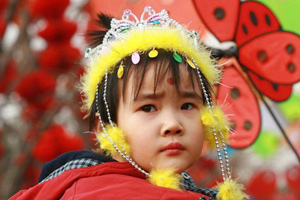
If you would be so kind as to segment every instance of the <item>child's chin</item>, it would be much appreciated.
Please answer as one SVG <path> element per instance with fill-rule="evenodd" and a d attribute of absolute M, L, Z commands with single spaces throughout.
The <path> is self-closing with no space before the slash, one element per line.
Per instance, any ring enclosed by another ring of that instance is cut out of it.
<path fill-rule="evenodd" d="M 169 162 L 165 163 L 163 165 L 157 166 L 156 165 L 155 169 L 166 170 L 170 169 L 175 170 L 176 173 L 181 173 L 181 172 L 186 170 L 189 167 L 185 165 L 187 164 L 185 164 L 181 165 L 175 162 Z"/>

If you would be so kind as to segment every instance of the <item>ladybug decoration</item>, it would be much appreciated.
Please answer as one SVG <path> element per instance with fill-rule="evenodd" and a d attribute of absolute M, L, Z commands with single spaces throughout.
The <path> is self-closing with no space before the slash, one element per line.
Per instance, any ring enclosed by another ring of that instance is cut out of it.
<path fill-rule="evenodd" d="M 233 41 L 236 46 L 226 50 L 213 49 L 213 51 L 224 57 L 234 57 L 240 65 L 224 65 L 224 71 L 223 78 L 218 88 L 217 99 L 221 103 L 226 100 L 227 107 L 224 104 L 224 109 L 233 123 L 233 131 L 235 134 L 230 135 L 229 146 L 236 148 L 244 148 L 251 145 L 256 139 L 259 134 L 261 125 L 261 121 L 259 105 L 256 96 L 259 95 L 261 100 L 265 103 L 270 112 L 272 111 L 264 100 L 265 96 L 276 102 L 288 99 L 291 94 L 293 85 L 300 80 L 300 37 L 293 33 L 282 30 L 280 23 L 271 10 L 263 4 L 256 1 L 248 1 L 230 0 L 230 4 L 227 0 L 210 1 L 202 0 L 193 0 L 194 5 L 200 17 L 205 25 L 214 36 L 221 42 Z M 284 132 L 279 123 L 278 124 L 284 134 Z M 285 138 L 289 141 L 285 134 Z"/>

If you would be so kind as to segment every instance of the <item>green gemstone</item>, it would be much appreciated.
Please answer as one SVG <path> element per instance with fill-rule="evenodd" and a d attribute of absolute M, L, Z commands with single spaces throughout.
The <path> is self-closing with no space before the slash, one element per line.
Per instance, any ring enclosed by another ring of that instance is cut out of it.
<path fill-rule="evenodd" d="M 180 55 L 175 52 L 173 54 L 174 59 L 178 62 L 181 63 L 182 61 L 182 59 Z"/>
<path fill-rule="evenodd" d="M 85 52 L 85 58 L 88 58 L 91 51 L 91 48 L 87 48 Z"/>

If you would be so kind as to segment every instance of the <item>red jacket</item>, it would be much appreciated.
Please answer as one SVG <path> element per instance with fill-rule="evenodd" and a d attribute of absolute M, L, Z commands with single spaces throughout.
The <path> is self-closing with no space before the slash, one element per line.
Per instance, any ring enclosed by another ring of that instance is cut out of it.
<path fill-rule="evenodd" d="M 132 167 L 129 163 L 121 162 L 109 162 L 101 164 L 95 166 L 69 170 L 64 172 L 59 176 L 47 181 L 41 183 L 29 189 L 20 191 L 8 200 L 54 200 L 58 199 L 65 200 L 81 200 L 85 199 L 98 200 L 127 200 L 142 199 L 169 200 L 173 199 L 184 200 L 186 199 L 191 200 L 197 200 L 204 195 L 188 191 L 178 191 L 153 185 L 147 181 L 142 173 Z"/>

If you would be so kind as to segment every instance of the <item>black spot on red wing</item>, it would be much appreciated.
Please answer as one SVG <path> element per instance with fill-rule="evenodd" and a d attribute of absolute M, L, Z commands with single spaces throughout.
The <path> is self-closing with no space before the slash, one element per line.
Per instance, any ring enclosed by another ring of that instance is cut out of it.
<path fill-rule="evenodd" d="M 286 50 L 288 54 L 292 54 L 294 51 L 294 46 L 292 44 L 288 44 L 286 47 Z"/>
<path fill-rule="evenodd" d="M 243 126 L 245 130 L 251 130 L 252 126 L 252 122 L 248 120 L 246 121 L 245 122 Z"/>
<path fill-rule="evenodd" d="M 269 16 L 268 16 L 266 13 L 265 18 L 267 25 L 271 26 L 269 25 L 271 25 L 271 21 Z"/>
<path fill-rule="evenodd" d="M 243 24 L 242 27 L 243 31 L 247 36 L 248 32 L 247 27 Z"/>
<path fill-rule="evenodd" d="M 262 50 L 258 52 L 257 55 L 257 59 L 262 63 L 266 62 L 268 60 L 268 56 L 266 52 L 267 51 Z"/>
<path fill-rule="evenodd" d="M 275 91 L 278 91 L 278 85 L 276 83 L 272 83 L 272 86 Z"/>
<path fill-rule="evenodd" d="M 250 17 L 251 21 L 253 24 L 253 25 L 257 26 L 258 24 L 258 22 L 255 14 L 252 10 L 250 13 Z"/>
<path fill-rule="evenodd" d="M 230 128 L 231 130 L 235 130 L 236 128 L 236 122 L 232 120 L 230 122 Z"/>
<path fill-rule="evenodd" d="M 238 99 L 240 97 L 240 93 L 239 89 L 234 87 L 234 88 L 231 89 L 230 94 L 231 98 L 234 99 Z"/>
<path fill-rule="evenodd" d="M 214 15 L 216 18 L 216 19 L 220 20 L 224 19 L 226 14 L 224 9 L 219 7 L 214 10 Z"/>
<path fill-rule="evenodd" d="M 296 71 L 296 65 L 293 63 L 288 63 L 287 70 L 288 68 L 288 71 L 292 73 Z"/>

